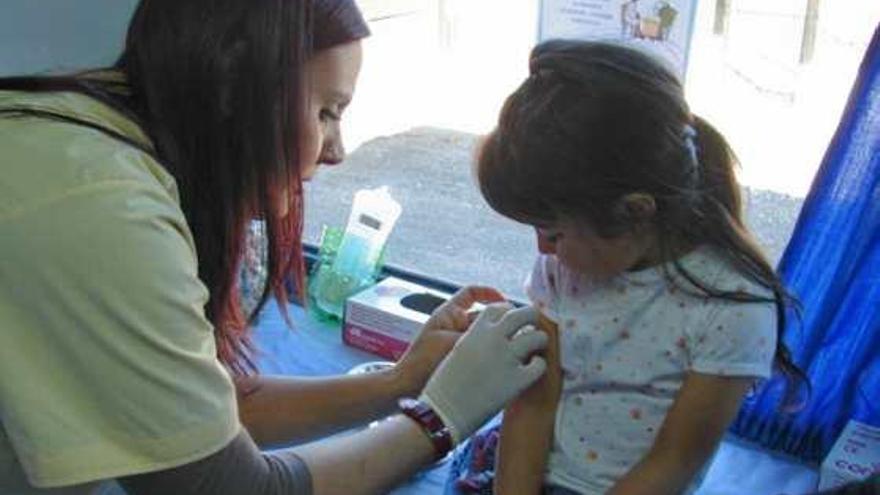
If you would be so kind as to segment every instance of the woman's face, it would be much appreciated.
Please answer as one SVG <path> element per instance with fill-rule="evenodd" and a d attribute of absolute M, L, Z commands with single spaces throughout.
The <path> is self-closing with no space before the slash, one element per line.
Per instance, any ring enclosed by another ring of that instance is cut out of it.
<path fill-rule="evenodd" d="M 345 157 L 345 151 L 342 140 L 340 125 L 343 114 L 353 96 L 362 61 L 362 50 L 360 41 L 356 41 L 317 52 L 307 63 L 308 80 L 306 109 L 307 113 L 302 138 L 302 154 L 300 166 L 303 180 L 310 180 L 321 164 L 334 165 L 340 163 Z"/>

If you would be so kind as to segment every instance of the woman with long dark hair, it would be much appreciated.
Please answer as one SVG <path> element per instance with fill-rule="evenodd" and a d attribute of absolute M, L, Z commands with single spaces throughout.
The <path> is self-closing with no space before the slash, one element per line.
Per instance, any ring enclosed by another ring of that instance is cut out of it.
<path fill-rule="evenodd" d="M 141 0 L 131 22 L 123 55 L 113 67 L 66 76 L 0 78 L 0 419 L 0 493 L 90 493 L 105 480 L 117 479 L 130 493 L 319 493 L 378 493 L 447 451 L 544 372 L 543 359 L 527 359 L 547 343 L 543 332 L 514 333 L 537 317 L 533 312 L 492 303 L 472 325 L 466 312 L 475 301 L 490 303 L 503 299 L 494 289 L 466 287 L 437 311 L 399 364 L 387 373 L 311 380 L 259 376 L 247 327 L 254 317 L 242 314 L 236 283 L 248 221 L 261 217 L 267 224 L 269 276 L 255 315 L 271 295 L 286 301 L 284 280 L 290 276 L 300 299 L 305 288 L 301 250 L 302 186 L 321 164 L 337 164 L 345 157 L 338 124 L 355 88 L 367 26 L 352 0 Z M 402 412 L 368 431 L 267 454 L 256 447 L 300 443 L 392 414 Z"/>

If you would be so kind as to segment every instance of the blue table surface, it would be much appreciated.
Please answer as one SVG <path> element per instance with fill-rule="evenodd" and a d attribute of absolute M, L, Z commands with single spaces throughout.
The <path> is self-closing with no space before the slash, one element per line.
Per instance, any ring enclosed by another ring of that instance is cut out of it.
<path fill-rule="evenodd" d="M 345 345 L 342 340 L 339 322 L 321 322 L 298 305 L 288 305 L 287 310 L 294 328 L 287 327 L 278 307 L 270 302 L 262 312 L 254 330 L 255 337 L 261 353 L 257 359 L 262 373 L 268 375 L 320 376 L 344 374 L 354 366 L 371 361 L 380 361 L 384 358 Z M 394 495 L 426 495 L 443 493 L 449 469 L 449 459 L 414 476 L 410 481 L 390 492 Z"/>

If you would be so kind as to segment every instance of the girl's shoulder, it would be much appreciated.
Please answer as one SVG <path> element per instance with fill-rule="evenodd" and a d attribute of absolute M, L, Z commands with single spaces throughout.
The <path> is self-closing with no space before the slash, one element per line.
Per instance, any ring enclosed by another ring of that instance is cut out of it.
<path fill-rule="evenodd" d="M 671 282 L 689 291 L 704 292 L 700 285 L 715 291 L 729 293 L 744 293 L 763 298 L 773 297 L 772 291 L 752 278 L 729 256 L 716 248 L 709 246 L 700 246 L 681 258 L 675 263 L 670 263 L 666 268 L 671 278 Z"/>
<path fill-rule="evenodd" d="M 563 298 L 578 298 L 587 294 L 591 289 L 587 278 L 568 269 L 553 255 L 547 255 L 541 254 L 536 258 L 532 269 L 525 282 L 525 292 L 532 303 L 547 316 L 555 321 L 556 311 Z"/>
<path fill-rule="evenodd" d="M 558 294 L 559 264 L 555 257 L 541 254 L 534 261 L 532 269 L 529 273 L 524 284 L 525 292 L 531 303 L 537 307 L 542 313 L 551 319 L 556 320 L 556 315 L 553 310 L 556 306 L 556 302 Z"/>
<path fill-rule="evenodd" d="M 683 345 L 687 351 L 689 369 L 700 373 L 720 376 L 769 377 L 771 372 L 774 352 L 777 344 L 777 316 L 772 291 L 753 280 L 731 259 L 722 252 L 712 248 L 700 248 L 681 259 L 679 264 L 688 275 L 678 274 L 677 278 L 686 280 L 675 282 L 687 286 L 688 298 L 697 304 L 687 304 L 688 313 L 683 330 Z M 695 283 L 713 291 L 716 295 L 711 297 Z M 740 296 L 747 293 L 755 301 L 745 301 Z"/>

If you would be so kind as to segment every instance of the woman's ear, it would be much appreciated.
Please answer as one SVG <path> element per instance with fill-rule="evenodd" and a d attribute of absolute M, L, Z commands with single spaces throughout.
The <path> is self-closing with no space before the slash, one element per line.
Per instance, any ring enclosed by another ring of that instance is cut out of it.
<path fill-rule="evenodd" d="M 657 208 L 655 200 L 652 195 L 645 193 L 629 193 L 620 198 L 617 202 L 614 208 L 614 214 L 617 219 L 630 225 L 634 228 L 647 224 L 652 220 L 656 213 Z"/>

